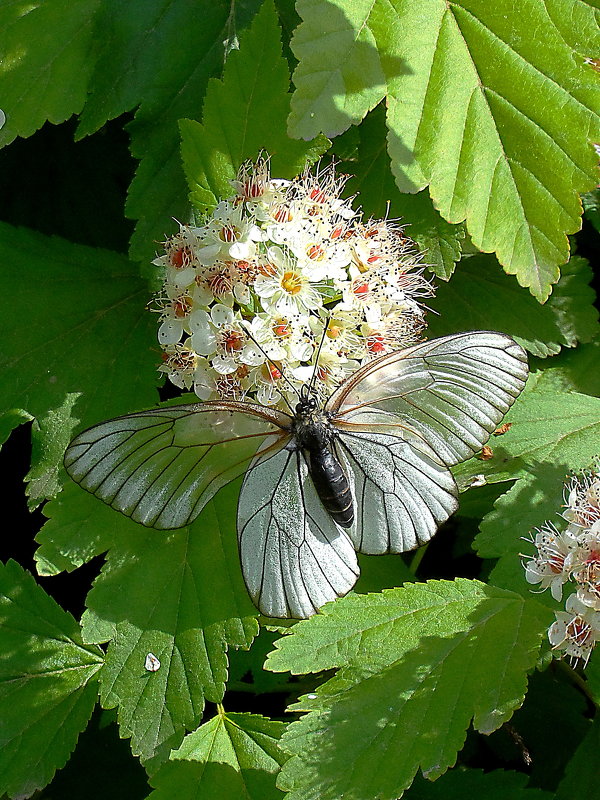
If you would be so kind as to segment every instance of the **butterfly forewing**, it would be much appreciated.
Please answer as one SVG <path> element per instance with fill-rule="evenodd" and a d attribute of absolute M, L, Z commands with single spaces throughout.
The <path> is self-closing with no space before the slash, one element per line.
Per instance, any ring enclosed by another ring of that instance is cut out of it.
<path fill-rule="evenodd" d="M 194 519 L 208 500 L 223 486 L 243 473 L 266 437 L 270 438 L 272 448 L 283 446 L 290 436 L 291 417 L 285 413 L 251 404 L 216 402 L 157 409 L 124 416 L 93 427 L 80 434 L 72 441 L 65 455 L 65 467 L 73 479 L 102 500 L 141 524 L 161 529 L 181 528 Z"/>
<path fill-rule="evenodd" d="M 523 387 L 527 376 L 527 360 L 523 349 L 508 336 L 491 332 L 475 332 L 454 335 L 431 341 L 376 359 L 359 370 L 337 389 L 324 407 L 331 416 L 333 423 L 343 429 L 357 424 L 351 422 L 351 415 L 360 410 L 374 409 L 393 414 L 398 430 L 409 429 L 428 443 L 442 462 L 449 466 L 460 462 L 476 453 L 489 437 Z"/>
<path fill-rule="evenodd" d="M 359 574 L 354 546 L 344 531 L 338 527 L 323 506 L 309 477 L 306 462 L 300 450 L 283 448 L 269 457 L 259 456 L 246 473 L 238 506 L 238 538 L 243 573 L 248 590 L 257 607 L 267 616 L 305 618 L 310 616 L 325 603 L 347 593 L 353 586 Z"/>

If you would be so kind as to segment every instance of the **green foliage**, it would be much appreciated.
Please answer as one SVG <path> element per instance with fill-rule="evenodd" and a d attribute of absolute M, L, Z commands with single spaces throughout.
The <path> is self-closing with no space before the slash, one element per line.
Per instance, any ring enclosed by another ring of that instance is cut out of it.
<path fill-rule="evenodd" d="M 590 48 L 598 36 L 593 9 L 569 0 L 555 0 L 552 14 L 537 0 L 528 0 L 517 7 L 509 0 L 489 4 L 484 0 L 466 0 L 449 6 L 441 0 L 401 4 L 302 0 L 297 7 L 303 21 L 291 41 L 299 64 L 293 76 L 296 86 L 289 126 L 292 134 L 308 139 L 320 131 L 331 137 L 356 124 L 385 96 L 387 105 L 388 145 L 394 175 L 402 191 L 415 192 L 429 184 L 431 197 L 444 218 L 453 223 L 465 221 L 473 242 L 483 252 L 495 251 L 504 267 L 540 300 L 546 299 L 559 275 L 558 266 L 569 258 L 566 234 L 578 231 L 581 208 L 576 192 L 592 189 L 597 182 L 595 155 L 584 140 L 598 138 L 597 83 L 593 70 L 573 55 L 571 43 L 562 36 L 560 17 L 576 14 L 578 28 Z M 552 103 L 560 104 L 560 113 L 553 113 Z"/>
<path fill-rule="evenodd" d="M 290 179 L 325 151 L 330 143 L 321 135 L 309 143 L 290 140 L 285 133 L 285 122 L 289 113 L 289 73 L 287 65 L 281 54 L 280 34 L 274 7 L 267 1 L 242 40 L 243 47 L 228 57 L 222 80 L 213 79 L 209 84 L 203 109 L 203 124 L 186 119 L 180 122 L 184 168 L 191 191 L 190 198 L 197 209 L 211 208 L 217 204 L 218 198 L 231 196 L 232 190 L 230 181 L 235 178 L 239 165 L 249 158 L 255 159 L 262 150 L 270 154 L 273 174 Z"/>
<path fill-rule="evenodd" d="M 172 761 L 166 765 L 156 774 L 153 783 L 157 788 L 150 796 L 151 800 L 165 800 L 172 798 L 220 797 L 224 800 L 281 800 L 285 795 L 275 787 L 275 776 L 287 758 L 278 747 L 278 741 L 285 727 L 284 723 L 251 714 L 220 713 L 186 737 L 180 748 L 172 752 Z"/>
<path fill-rule="evenodd" d="M 64 765 L 75 745 L 79 734 L 88 722 L 96 700 L 97 688 L 94 678 L 103 661 L 101 649 L 83 643 L 77 622 L 54 602 L 16 562 L 10 561 L 5 565 L 0 565 L 0 711 L 2 747 L 2 769 L 0 773 L 0 792 L 15 795 L 28 795 L 47 784 L 56 770 Z"/>
<path fill-rule="evenodd" d="M 8 483 L 0 576 L 0 796 L 23 797 L 45 787 L 76 752 L 47 795 L 92 796 L 82 753 L 99 747 L 77 741 L 98 703 L 93 725 L 114 733 L 142 776 L 149 775 L 153 800 L 212 797 L 257 800 L 379 800 L 480 797 L 534 800 L 592 797 L 597 790 L 600 653 L 594 652 L 585 671 L 551 659 L 546 631 L 560 605 L 546 592 L 532 595 L 521 561 L 534 550 L 525 539 L 548 519 L 560 524 L 565 476 L 591 466 L 600 453 L 600 336 L 593 266 L 600 239 L 597 156 L 590 143 L 598 141 L 597 4 L 580 0 L 347 2 L 249 0 L 191 4 L 186 0 L 47 0 L 43 3 L 4 3 L 0 9 L 0 142 L 13 183 L 0 199 L 0 255 L 3 279 L 0 321 L 0 435 L 8 478 L 27 481 L 23 496 Z M 486 454 L 452 468 L 462 494 L 460 510 L 426 547 L 405 555 L 360 556 L 361 576 L 352 593 L 301 623 L 261 619 L 247 596 L 239 565 L 235 525 L 239 480 L 218 493 L 189 528 L 166 532 L 143 528 L 67 480 L 61 462 L 72 435 L 103 420 L 155 405 L 161 397 L 156 317 L 147 307 L 161 272 L 151 264 L 165 237 L 228 194 L 241 162 L 269 153 L 273 177 L 290 178 L 318 159 L 337 161 L 366 216 L 400 218 L 437 283 L 427 337 L 474 329 L 500 330 L 513 336 L 530 354 L 531 378 Z M 35 537 L 34 563 L 42 585 L 8 556 L 29 564 L 33 534 L 11 519 L 11 501 L 46 517 Z M 75 132 L 88 143 L 89 170 L 54 146 Z M 56 190 L 50 201 L 37 183 L 40 162 Z M 114 251 L 130 235 L 126 215 L 136 221 L 128 254 Z M 129 172 L 121 171 L 126 140 L 131 154 Z M 161 662 L 156 672 L 145 667 L 149 652 Z M 569 242 L 585 213 L 587 230 Z M 111 193 L 101 182 L 114 175 Z"/>
<path fill-rule="evenodd" d="M 282 738 L 282 747 L 295 756 L 283 768 L 279 784 L 290 791 L 290 799 L 344 797 L 394 799 L 411 784 L 418 767 L 432 780 L 454 763 L 471 719 L 475 728 L 487 734 L 501 725 L 521 703 L 526 689 L 526 672 L 534 666 L 540 639 L 540 625 L 549 615 L 536 603 L 476 582 L 459 580 L 412 585 L 373 596 L 344 598 L 321 615 L 296 625 L 288 636 L 281 638 L 266 664 L 272 669 L 307 672 L 340 667 L 340 672 L 292 708 L 311 712 L 290 726 Z M 425 723 L 427 736 L 415 736 L 413 732 Z M 353 771 L 346 771 L 342 765 L 353 764 Z"/>

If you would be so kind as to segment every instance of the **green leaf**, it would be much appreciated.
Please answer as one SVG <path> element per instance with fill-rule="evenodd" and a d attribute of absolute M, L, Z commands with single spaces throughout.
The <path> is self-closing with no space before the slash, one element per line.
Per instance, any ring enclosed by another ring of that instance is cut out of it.
<path fill-rule="evenodd" d="M 418 776 L 412 786 L 404 795 L 405 800 L 463 800 L 468 797 L 483 798 L 491 800 L 553 800 L 554 794 L 535 788 L 527 788 L 528 776 L 522 773 L 499 770 L 484 773 L 483 770 L 469 769 L 462 767 L 450 771 L 432 783 Z"/>
<path fill-rule="evenodd" d="M 592 655 L 586 667 L 587 688 L 590 694 L 593 698 L 596 705 L 600 707 L 600 650 L 595 650 Z"/>
<path fill-rule="evenodd" d="M 600 722 L 597 717 L 590 725 L 590 730 L 566 768 L 564 777 L 558 787 L 556 794 L 557 800 L 573 800 L 573 798 L 592 798 L 598 794 L 598 754 L 600 750 Z"/>
<path fill-rule="evenodd" d="M 192 526 L 168 534 L 141 528 L 126 540 L 116 540 L 108 555 L 106 564 L 88 598 L 89 611 L 84 615 L 84 634 L 87 640 L 103 641 L 111 638 L 104 667 L 100 675 L 102 704 L 108 708 L 119 705 L 119 722 L 123 736 L 132 736 L 132 750 L 147 759 L 174 734 L 195 727 L 201 719 L 205 699 L 218 703 L 223 697 L 227 675 L 227 646 L 248 647 L 257 632 L 256 612 L 245 590 L 240 571 L 232 512 L 239 489 L 239 482 L 224 489 L 209 503 Z M 153 653 L 162 664 L 156 672 L 145 671 L 144 666 L 147 653 Z"/>
<path fill-rule="evenodd" d="M 283 768 L 278 784 L 290 792 L 289 800 L 336 800 L 340 798 L 394 800 L 410 785 L 419 766 L 425 776 L 434 779 L 455 762 L 471 719 L 475 728 L 486 734 L 499 727 L 524 700 L 527 672 L 533 668 L 550 612 L 534 603 L 525 603 L 520 596 L 473 581 L 458 579 L 454 582 L 434 581 L 367 596 L 347 596 L 309 620 L 297 624 L 277 643 L 267 662 L 268 669 L 304 672 L 341 667 L 338 674 L 291 708 L 310 712 L 299 721 L 290 724 L 282 739 L 282 748 L 294 755 Z"/>
<path fill-rule="evenodd" d="M 62 571 L 72 571 L 109 549 L 114 542 L 126 542 L 140 532 L 140 526 L 85 491 L 72 481 L 68 479 L 63 490 L 56 499 L 44 505 L 43 512 L 49 519 L 35 537 L 40 546 L 35 553 L 35 557 L 38 574 L 46 576 L 55 575 Z"/>
<path fill-rule="evenodd" d="M 61 467 L 65 449 L 72 437 L 73 430 L 78 421 L 70 415 L 79 394 L 67 394 L 63 404 L 59 409 L 49 411 L 48 415 L 39 421 L 34 422 L 32 429 L 32 466 L 24 479 L 29 482 L 25 492 L 29 498 L 28 505 L 30 510 L 35 508 L 45 499 L 54 497 L 61 489 L 58 474 Z"/>
<path fill-rule="evenodd" d="M 401 194 L 396 186 L 386 148 L 385 110 L 381 104 L 369 114 L 358 129 L 352 129 L 334 143 L 334 151 L 341 156 L 341 171 L 354 174 L 346 186 L 351 193 L 359 193 L 361 205 L 366 216 L 399 218 L 402 224 L 407 226 L 406 232 L 424 253 L 424 263 L 439 277 L 445 280 L 449 279 L 461 254 L 461 242 L 464 237 L 463 225 L 452 225 L 446 222 L 435 209 L 427 193 L 421 192 L 415 195 Z M 344 144 L 341 140 L 351 135 L 360 137 L 356 151 L 352 153 L 350 158 L 344 159 Z"/>
<path fill-rule="evenodd" d="M 577 393 L 541 392 L 526 390 L 507 414 L 505 421 L 513 423 L 511 429 L 501 440 L 509 455 L 540 461 L 548 461 L 562 465 L 567 469 L 582 469 L 590 466 L 598 452 L 598 437 L 600 433 L 600 399 Z"/>
<path fill-rule="evenodd" d="M 95 16 L 101 4 L 98 0 L 48 0 L 42 3 L 4 3 L 0 5 L 0 51 L 2 55 L 2 68 L 0 72 L 0 96 L 6 122 L 0 131 L 0 147 L 9 144 L 18 136 L 27 138 L 47 121 L 58 124 L 81 110 L 85 101 L 90 75 L 94 67 L 93 49 Z"/>
<path fill-rule="evenodd" d="M 75 746 L 79 733 L 86 727 L 97 697 L 97 684 L 93 677 L 103 662 L 100 648 L 83 645 L 78 624 L 50 598 L 16 562 L 10 561 L 5 565 L 0 564 L 0 738 L 2 742 L 2 768 L 0 772 L 0 793 L 23 797 L 48 784 L 56 770 L 64 765 Z"/>
<path fill-rule="evenodd" d="M 306 139 L 321 131 L 330 137 L 357 123 L 387 94 L 388 148 L 400 190 L 413 193 L 428 184 L 434 205 L 448 222 L 465 222 L 475 246 L 485 252 L 495 252 L 506 270 L 543 302 L 559 276 L 558 265 L 568 260 L 567 234 L 580 229 L 581 207 L 578 194 L 597 185 L 597 158 L 587 142 L 600 140 L 596 76 L 563 34 L 565 20 L 577 19 L 579 42 L 587 38 L 589 51 L 597 50 L 598 32 L 593 9 L 573 0 L 554 0 L 550 14 L 547 3 L 535 0 L 515 4 L 510 0 L 463 0 L 449 5 L 442 0 L 397 4 L 363 1 L 321 3 L 305 0 L 296 5 L 303 20 L 291 43 L 299 64 L 293 78 L 296 88 L 289 125 L 292 134 Z"/>
<path fill-rule="evenodd" d="M 530 368 L 538 367 L 537 371 L 530 376 L 531 388 L 538 392 L 563 392 L 574 391 L 595 396 L 600 396 L 600 371 L 596 368 L 600 360 L 600 340 L 591 343 L 579 345 L 575 350 L 564 350 L 549 363 L 541 364 L 531 364 Z"/>
<path fill-rule="evenodd" d="M 86 247 L 0 223 L 0 258 L 4 264 L 0 335 L 3 345 L 0 354 L 0 370 L 3 376 L 2 411 L 20 407 L 39 419 L 63 405 L 68 394 L 80 393 L 74 413 L 84 425 L 152 404 L 156 401 L 156 358 L 152 350 L 156 341 L 155 319 L 145 308 L 149 298 L 147 289 L 133 265 L 117 253 Z"/>
<path fill-rule="evenodd" d="M 591 269 L 585 260 L 574 257 L 567 266 L 550 299 L 542 306 L 520 288 L 514 279 L 502 272 L 494 258 L 487 256 L 473 256 L 462 261 L 451 282 L 438 285 L 437 296 L 427 303 L 439 316 L 430 316 L 428 333 L 431 337 L 468 330 L 497 330 L 510 334 L 533 355 L 544 357 L 560 352 L 561 346 L 573 347 L 579 341 L 589 341 L 600 332 L 597 311 L 594 306 L 595 293 L 588 285 L 593 276 Z"/>
<path fill-rule="evenodd" d="M 516 482 L 507 492 L 497 499 L 492 510 L 484 518 L 473 544 L 481 558 L 499 558 L 489 577 L 491 583 L 515 591 L 530 598 L 532 589 L 538 591 L 540 587 L 532 586 L 526 582 L 521 554 L 534 556 L 535 547 L 526 541 L 534 528 L 542 526 L 546 520 L 557 524 L 563 501 L 563 489 L 566 473 L 564 465 L 546 463 L 532 467 L 530 473 Z M 547 591 L 536 595 L 537 600 L 556 610 L 558 605 Z"/>
<path fill-rule="evenodd" d="M 290 140 L 285 133 L 285 123 L 289 110 L 289 74 L 287 64 L 281 53 L 281 32 L 273 2 L 266 0 L 248 31 L 240 37 L 240 51 L 232 51 L 226 63 L 222 81 L 214 79 L 209 83 L 203 110 L 203 124 L 185 120 L 181 123 L 183 160 L 193 203 L 200 208 L 216 204 L 218 199 L 231 196 L 232 192 L 230 181 L 235 178 L 238 168 L 244 160 L 256 157 L 262 149 L 270 154 L 272 175 L 278 178 L 291 178 L 302 170 L 307 161 L 312 162 L 327 149 L 329 142 L 322 136 L 309 143 Z"/>
<path fill-rule="evenodd" d="M 596 188 L 592 191 L 582 195 L 582 200 L 584 211 L 584 216 L 589 220 L 596 230 L 600 232 L 600 190 Z"/>
<path fill-rule="evenodd" d="M 171 757 L 174 761 L 166 765 L 153 777 L 152 782 L 156 789 L 150 796 L 150 800 L 158 800 L 177 797 L 183 800 L 187 798 L 214 797 L 224 800 L 282 800 L 284 794 L 275 787 L 275 777 L 287 756 L 278 748 L 278 741 L 285 727 L 284 723 L 271 720 L 259 715 L 228 713 L 222 712 L 187 736 L 179 749 L 172 752 Z"/>
<path fill-rule="evenodd" d="M 126 208 L 127 215 L 138 220 L 130 251 L 133 258 L 149 262 L 154 256 L 156 244 L 177 228 L 174 218 L 186 222 L 189 216 L 189 206 L 180 158 L 178 120 L 183 117 L 194 117 L 199 114 L 208 79 L 222 69 L 225 54 L 224 43 L 235 41 L 238 30 L 245 27 L 261 3 L 257 0 L 233 5 L 220 3 L 204 4 L 199 12 L 186 0 L 132 0 L 126 3 L 110 0 L 102 4 L 102 15 L 98 21 L 98 41 L 100 52 L 96 70 L 91 83 L 93 91 L 85 107 L 78 135 L 83 136 L 97 129 L 106 121 L 140 105 L 134 120 L 129 126 L 132 154 L 141 161 L 130 188 Z"/>
<path fill-rule="evenodd" d="M 33 421 L 34 417 L 22 408 L 12 408 L 0 414 L 0 444 L 3 444 L 8 438 L 13 429 L 24 423 Z"/>
<path fill-rule="evenodd" d="M 325 4 L 312 0 L 298 0 L 296 10 L 304 22 L 296 29 L 291 42 L 292 50 L 299 63 L 293 75 L 296 90 L 292 99 L 289 127 L 291 134 L 309 140 L 321 131 L 328 136 L 335 136 L 348 128 L 350 124 L 357 124 L 384 97 L 386 81 L 385 67 L 401 69 L 401 65 L 386 48 L 385 25 L 393 24 L 387 35 L 393 39 L 395 13 L 379 3 L 357 1 L 350 3 L 339 0 Z M 386 64 L 381 64 L 384 58 L 388 59 Z M 377 48 L 384 50 L 381 56 Z"/>

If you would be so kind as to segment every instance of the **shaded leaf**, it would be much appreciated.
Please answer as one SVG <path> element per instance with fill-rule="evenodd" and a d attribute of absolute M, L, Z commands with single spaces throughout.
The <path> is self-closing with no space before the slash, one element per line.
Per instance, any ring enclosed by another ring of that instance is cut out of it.
<path fill-rule="evenodd" d="M 552 800 L 555 796 L 538 788 L 527 788 L 528 776 L 522 773 L 499 770 L 484 773 L 483 770 L 467 769 L 463 768 L 451 770 L 433 783 L 425 780 L 419 776 L 404 796 L 407 800 L 462 800 L 466 797 L 480 797 L 486 800 L 542 800 Z"/>
<path fill-rule="evenodd" d="M 137 220 L 130 251 L 133 258 L 148 262 L 153 258 L 159 242 L 177 229 L 174 218 L 186 223 L 190 215 L 180 157 L 178 119 L 199 115 L 208 79 L 222 70 L 228 43 L 234 42 L 261 4 L 259 0 L 246 0 L 233 6 L 229 3 L 204 4 L 200 12 L 184 0 L 134 0 L 126 3 L 110 0 L 102 5 L 102 14 L 98 22 L 98 39 L 100 53 L 92 84 L 93 91 L 84 110 L 78 136 L 86 135 L 100 127 L 105 121 L 139 105 L 135 118 L 129 126 L 132 154 L 141 161 L 127 195 L 126 214 Z"/>
<path fill-rule="evenodd" d="M 600 396 L 600 371 L 596 368 L 600 360 L 600 339 L 591 343 L 579 345 L 575 350 L 564 350 L 556 357 L 547 363 L 530 365 L 533 369 L 538 368 L 531 376 L 531 388 L 541 392 L 559 392 L 563 393 L 573 391 L 595 396 Z"/>
<path fill-rule="evenodd" d="M 255 714 L 220 713 L 185 738 L 180 748 L 171 754 L 172 762 L 164 766 L 153 778 L 152 784 L 157 788 L 150 796 L 151 800 L 166 800 L 173 797 L 184 798 L 217 797 L 226 800 L 276 800 L 284 795 L 275 786 L 275 777 L 287 757 L 278 748 L 278 741 L 285 727 L 284 723 L 274 721 Z"/>
<path fill-rule="evenodd" d="M 2 769 L 0 773 L 0 793 L 24 797 L 47 784 L 56 770 L 64 765 L 75 746 L 80 732 L 86 726 L 97 698 L 97 684 L 93 677 L 102 664 L 103 654 L 99 647 L 83 645 L 77 622 L 54 602 L 16 562 L 10 561 L 5 565 L 0 564 L 0 739 L 2 743 Z"/>
<path fill-rule="evenodd" d="M 482 255 L 463 259 L 451 282 L 438 285 L 436 297 L 427 303 L 440 316 L 430 316 L 428 332 L 431 337 L 468 330 L 497 330 L 510 334 L 533 355 L 544 357 L 558 353 L 563 346 L 572 347 L 579 341 L 589 341 L 599 332 L 598 313 L 594 306 L 595 294 L 588 284 L 592 277 L 592 270 L 584 259 L 574 258 L 565 268 L 561 278 L 548 302 L 542 306 L 533 297 L 522 290 L 513 278 L 503 273 L 494 258 Z"/>
<path fill-rule="evenodd" d="M 558 524 L 563 501 L 563 487 L 567 472 L 562 464 L 540 464 L 531 468 L 530 473 L 516 482 L 508 491 L 497 499 L 492 510 L 483 519 L 480 530 L 474 541 L 474 546 L 481 558 L 499 558 L 489 577 L 491 583 L 515 591 L 526 597 L 531 597 L 531 590 L 539 591 L 539 587 L 526 582 L 521 554 L 535 556 L 534 545 L 525 540 L 535 535 L 534 528 L 542 526 L 546 520 Z M 535 595 L 538 601 L 554 609 L 559 608 L 548 590 Z"/>
<path fill-rule="evenodd" d="M 85 640 L 111 641 L 100 677 L 103 707 L 119 707 L 118 717 L 122 735 L 132 736 L 132 750 L 147 759 L 175 733 L 196 727 L 201 718 L 205 699 L 215 702 L 222 700 L 227 676 L 227 646 L 248 647 L 257 632 L 256 612 L 246 592 L 239 567 L 235 532 L 231 514 L 239 489 L 238 482 L 224 489 L 205 508 L 193 525 L 168 534 L 137 527 L 136 534 L 115 542 L 108 555 L 106 564 L 88 598 L 89 609 L 84 616 Z M 148 653 L 154 654 L 162 664 L 156 672 L 148 672 L 144 666 Z M 121 591 L 122 586 L 128 586 L 127 594 Z"/>
<path fill-rule="evenodd" d="M 62 463 L 63 455 L 66 447 L 72 437 L 73 430 L 78 421 L 71 416 L 73 406 L 78 398 L 78 394 L 66 394 L 64 404 L 58 409 L 49 411 L 43 419 L 35 422 L 32 428 L 32 466 L 24 479 L 28 482 L 26 493 L 29 498 L 28 505 L 30 509 L 34 509 L 44 500 L 55 496 L 60 491 L 61 487 L 58 476 Z"/>
<path fill-rule="evenodd" d="M 590 729 L 566 768 L 564 777 L 558 787 L 556 794 L 557 800 L 571 800 L 578 797 L 585 797 L 592 798 L 598 794 L 598 754 L 600 750 L 600 723 L 597 717 L 590 725 Z"/>
<path fill-rule="evenodd" d="M 85 101 L 90 75 L 94 67 L 93 50 L 94 25 L 97 12 L 101 5 L 100 0 L 48 0 L 43 3 L 26 4 L 4 3 L 0 5 L 0 48 L 3 64 L 0 74 L 0 97 L 6 121 L 0 131 L 0 147 L 10 143 L 18 136 L 28 137 L 48 121 L 58 124 L 81 110 Z"/>
<path fill-rule="evenodd" d="M 156 343 L 155 320 L 145 307 L 149 297 L 148 289 L 131 263 L 117 253 L 76 245 L 54 237 L 46 237 L 29 230 L 0 223 L 0 257 L 4 263 L 4 288 L 0 328 L 3 345 L 0 355 L 0 368 L 4 378 L 1 410 L 22 407 L 35 418 L 44 417 L 50 410 L 62 407 L 68 393 L 80 393 L 73 412 L 84 426 L 155 402 L 156 358 L 152 350 Z"/>
<path fill-rule="evenodd" d="M 304 672 L 341 667 L 340 672 L 292 708 L 311 712 L 289 726 L 282 739 L 282 747 L 293 755 L 283 768 L 278 784 L 290 792 L 290 800 L 336 800 L 340 798 L 393 800 L 410 785 L 419 766 L 427 777 L 434 778 L 455 762 L 471 718 L 476 729 L 488 733 L 501 725 L 523 701 L 527 671 L 533 668 L 550 613 L 534 602 L 525 603 L 518 595 L 461 578 L 454 582 L 432 581 L 424 585 L 413 584 L 376 595 L 348 596 L 324 608 L 320 614 L 296 625 L 277 644 L 266 664 L 268 669 Z M 414 736 L 416 731 L 427 730 L 427 736 Z"/>
<path fill-rule="evenodd" d="M 301 171 L 307 161 L 313 161 L 328 148 L 328 141 L 322 136 L 309 143 L 290 140 L 285 133 L 285 121 L 289 112 L 289 74 L 287 64 L 281 53 L 281 34 L 273 2 L 265 2 L 248 31 L 240 37 L 240 51 L 232 51 L 227 60 L 222 81 L 215 79 L 210 82 L 204 103 L 202 124 L 187 120 L 181 122 L 183 160 L 193 203 L 199 208 L 214 206 L 220 198 L 229 197 L 233 192 L 231 181 L 244 160 L 256 157 L 262 149 L 270 154 L 272 175 L 278 178 L 291 178 Z"/>

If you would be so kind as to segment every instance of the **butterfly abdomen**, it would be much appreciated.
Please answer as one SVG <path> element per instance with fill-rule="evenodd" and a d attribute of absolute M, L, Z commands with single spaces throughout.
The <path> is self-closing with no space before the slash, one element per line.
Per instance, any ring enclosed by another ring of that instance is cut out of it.
<path fill-rule="evenodd" d="M 326 447 L 309 451 L 309 471 L 316 490 L 324 506 L 336 523 L 345 528 L 349 528 L 354 520 L 354 511 L 349 484 L 346 476 L 336 456 Z"/>
<path fill-rule="evenodd" d="M 335 434 L 329 421 L 324 415 L 310 406 L 305 410 L 300 403 L 300 408 L 294 424 L 294 437 L 297 444 L 303 451 L 306 457 L 310 475 L 318 495 L 325 508 L 337 524 L 348 529 L 354 521 L 354 509 L 348 480 L 334 450 L 334 443 Z"/>

